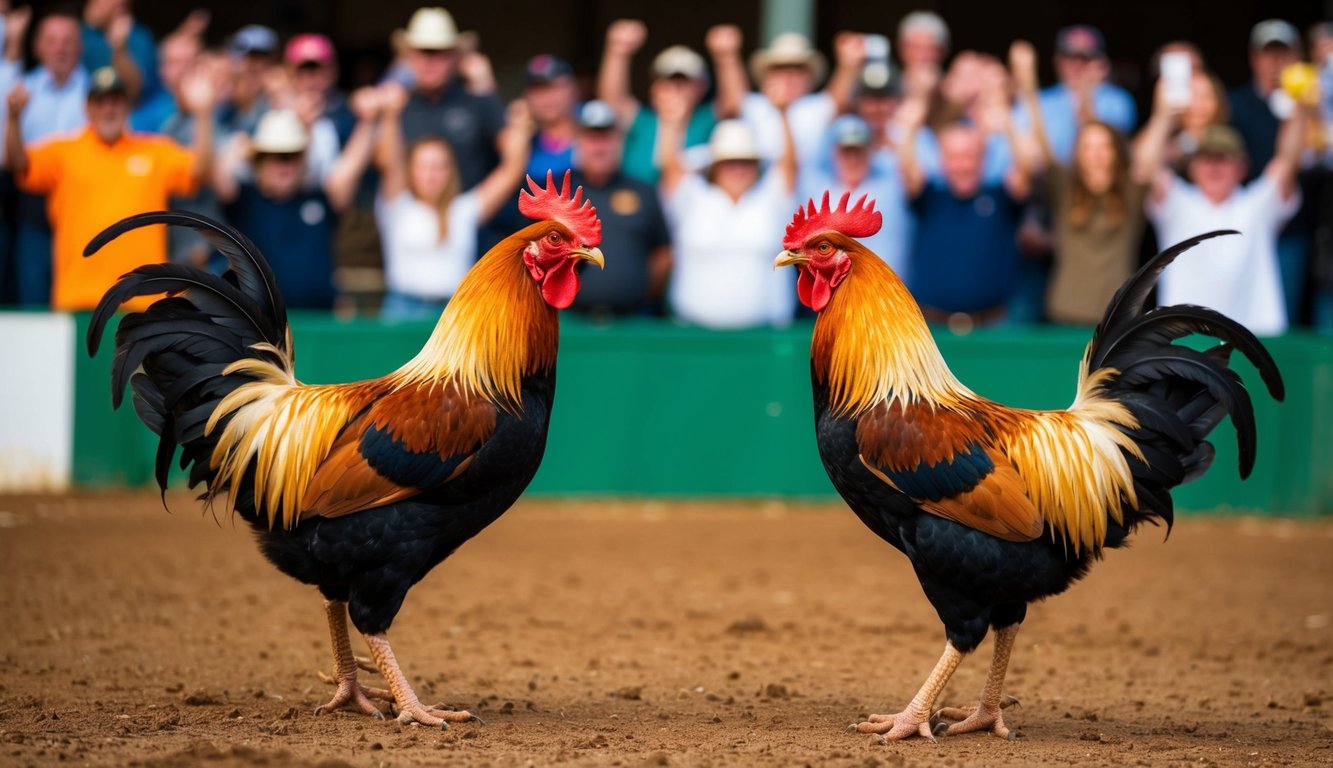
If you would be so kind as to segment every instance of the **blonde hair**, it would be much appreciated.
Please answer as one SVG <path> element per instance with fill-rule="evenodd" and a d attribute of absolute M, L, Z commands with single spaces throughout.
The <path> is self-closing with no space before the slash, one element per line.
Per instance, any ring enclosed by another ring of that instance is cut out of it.
<path fill-rule="evenodd" d="M 460 193 L 461 184 L 457 162 L 452 145 L 444 137 L 428 136 L 416 140 L 409 146 L 407 154 L 408 167 L 407 182 L 409 189 L 414 197 L 428 203 L 433 201 L 426 200 L 413 185 L 411 169 L 412 160 L 419 150 L 430 145 L 439 146 L 444 152 L 444 161 L 448 176 L 439 199 L 434 202 L 438 216 L 438 235 L 441 242 L 448 237 L 449 210 L 454 200 Z"/>

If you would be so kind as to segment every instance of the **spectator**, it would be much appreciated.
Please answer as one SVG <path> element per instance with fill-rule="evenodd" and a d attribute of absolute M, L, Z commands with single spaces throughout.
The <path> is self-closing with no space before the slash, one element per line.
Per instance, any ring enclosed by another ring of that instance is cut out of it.
<path fill-rule="evenodd" d="M 1333 22 L 1323 22 L 1313 26 L 1308 35 L 1312 61 L 1319 67 L 1319 80 L 1322 97 L 1319 119 L 1316 149 L 1322 149 L 1317 155 L 1312 173 L 1312 198 L 1309 202 L 1316 222 L 1313 234 L 1312 265 L 1311 273 L 1313 278 L 1312 319 L 1314 327 L 1322 334 L 1333 335 Z"/>
<path fill-rule="evenodd" d="M 227 46 L 231 68 L 231 75 L 225 101 L 219 115 L 220 123 L 227 134 L 242 132 L 249 134 L 254 132 L 261 116 L 272 107 L 266 91 L 277 63 L 276 56 L 278 42 L 276 33 L 270 28 L 259 25 L 248 25 L 238 30 L 230 39 Z"/>
<path fill-rule="evenodd" d="M 347 94 L 337 86 L 339 71 L 334 47 L 329 38 L 321 34 L 303 33 L 292 37 L 285 48 L 284 61 L 290 71 L 292 87 L 298 99 L 310 102 L 318 116 L 329 120 L 335 129 L 339 147 L 346 145 L 358 121 L 348 103 Z"/>
<path fill-rule="evenodd" d="M 613 108 L 604 102 L 595 100 L 582 105 L 575 143 L 573 183 L 582 187 L 585 195 L 594 205 L 602 222 L 602 244 L 607 252 L 615 253 L 615 270 L 583 271 L 581 288 L 572 309 L 597 316 L 642 314 L 657 308 L 661 301 L 672 264 L 670 237 L 656 190 L 622 173 L 623 134 Z"/>
<path fill-rule="evenodd" d="M 903 66 L 903 77 L 908 97 L 926 97 L 930 95 L 927 91 L 940 81 L 943 71 L 943 64 L 948 55 L 950 46 L 950 33 L 947 25 L 939 15 L 929 11 L 916 11 L 906 15 L 900 22 L 897 31 L 898 55 Z"/>
<path fill-rule="evenodd" d="M 1054 242 L 1054 268 L 1045 298 L 1046 317 L 1057 323 L 1094 326 L 1101 318 L 1105 307 L 1113 295 L 1135 270 L 1145 221 L 1143 206 L 1158 158 L 1136 158 L 1132 168 L 1124 137 L 1112 126 L 1095 120 L 1082 124 L 1076 137 L 1072 162 L 1063 164 L 1055 156 L 1039 109 L 1035 52 L 1030 44 L 1019 40 L 1010 49 L 1011 67 L 1022 101 L 1029 113 L 1045 168 L 1045 194 L 1051 213 Z M 1159 89 L 1159 100 L 1152 119 L 1160 122 L 1166 115 Z"/>
<path fill-rule="evenodd" d="M 544 179 L 548 171 L 560 177 L 571 168 L 576 127 L 575 115 L 578 104 L 578 93 L 571 66 L 563 59 L 545 53 L 531 59 L 526 66 L 524 76 L 524 99 L 537 126 L 527 173 L 535 179 Z"/>
<path fill-rule="evenodd" d="M 292 109 L 271 109 L 260 120 L 252 141 L 243 136 L 235 137 L 221 157 L 215 171 L 214 189 L 230 220 L 238 229 L 245 232 L 270 261 L 277 284 L 290 308 L 302 309 L 330 309 L 334 302 L 332 255 L 337 214 L 348 206 L 370 159 L 380 104 L 372 91 L 366 90 L 352 103 L 359 122 L 341 155 L 321 185 L 309 187 L 303 167 L 311 140 L 305 125 Z M 253 180 L 243 180 L 238 171 L 249 155 L 253 170 Z"/>
<path fill-rule="evenodd" d="M 168 195 L 191 193 L 209 165 L 212 152 L 211 112 L 214 104 L 214 87 L 206 75 L 191 76 L 182 88 L 183 105 L 201 119 L 189 152 L 164 139 L 127 133 L 130 104 L 126 85 L 113 68 L 105 67 L 92 73 L 86 102 L 88 125 L 78 135 L 26 148 L 19 127 L 29 95 L 21 83 L 9 91 L 5 158 L 23 190 L 49 196 L 49 213 L 54 230 L 52 307 L 59 311 L 90 310 L 121 275 L 140 264 L 165 262 L 165 237 L 162 229 L 144 229 L 125 235 L 91 259 L 82 258 L 83 247 L 101 230 L 124 217 L 166 207 Z M 150 301 L 141 298 L 130 305 L 141 309 Z"/>
<path fill-rule="evenodd" d="M 830 163 L 807 164 L 801 168 L 801 193 L 797 200 L 813 199 L 820 200 L 825 190 L 830 191 L 830 198 L 836 200 L 845 192 L 850 192 L 854 201 L 865 194 L 875 201 L 884 218 L 883 227 L 874 235 L 862 239 L 863 243 L 894 269 L 904 281 L 909 279 L 908 250 L 911 244 L 912 224 L 896 155 L 884 148 L 877 150 L 870 125 L 859 115 L 842 115 L 831 126 Z"/>
<path fill-rule="evenodd" d="M 1076 134 L 1081 123 L 1097 119 L 1126 134 L 1134 130 L 1136 123 L 1136 110 L 1132 97 L 1124 90 L 1108 82 L 1109 68 L 1103 36 L 1096 28 L 1084 24 L 1062 28 L 1057 36 L 1054 62 L 1058 83 L 1042 90 L 1038 98 L 1041 115 L 1055 158 L 1066 164 L 1070 162 Z M 1032 125 L 1025 110 L 1016 110 L 1015 121 L 1021 131 L 1029 131 Z M 1085 104 L 1085 115 L 1079 112 L 1079 104 Z"/>
<path fill-rule="evenodd" d="M 732 329 L 785 324 L 791 320 L 795 307 L 795 282 L 771 268 L 774 238 L 781 233 L 791 212 L 796 178 L 795 150 L 789 128 L 786 132 L 786 148 L 779 160 L 761 174 L 759 150 L 753 132 L 744 121 L 733 119 L 718 123 L 709 142 L 710 162 L 705 174 L 687 170 L 682 146 L 692 105 L 687 93 L 679 90 L 659 104 L 663 157 L 662 188 L 675 243 L 675 260 L 669 290 L 669 303 L 674 316 L 687 322 L 715 329 Z"/>
<path fill-rule="evenodd" d="M 1288 320 L 1279 275 L 1276 248 L 1279 229 L 1299 208 L 1299 195 L 1295 180 L 1302 144 L 1298 119 L 1288 119 L 1279 133 L 1277 149 L 1257 180 L 1243 185 L 1247 170 L 1247 154 L 1238 132 L 1223 125 L 1208 128 L 1187 168 L 1190 182 L 1183 181 L 1165 169 L 1158 171 L 1149 198 L 1148 216 L 1157 230 L 1158 242 L 1173 243 L 1202 232 L 1218 229 L 1237 229 L 1243 236 L 1220 239 L 1184 255 L 1165 270 L 1158 288 L 1161 304 L 1199 304 L 1221 311 L 1260 335 L 1275 335 L 1286 331 Z M 1163 143 L 1171 128 L 1150 125 L 1145 142 L 1150 146 Z"/>
<path fill-rule="evenodd" d="M 810 163 L 819 153 L 825 133 L 836 114 L 850 110 L 852 95 L 865 54 L 862 35 L 844 32 L 837 39 L 838 65 L 824 90 L 814 94 L 814 86 L 822 80 L 827 64 L 822 54 L 812 48 L 805 37 L 794 32 L 777 35 L 768 48 L 755 51 L 750 60 L 750 70 L 760 90 L 737 97 L 731 93 L 735 84 L 745 85 L 744 73 L 739 68 L 740 31 L 723 25 L 710 31 L 709 46 L 714 56 L 718 82 L 718 115 L 733 116 L 732 104 L 740 100 L 740 115 L 755 131 L 762 159 L 769 161 L 780 157 L 785 141 L 777 104 L 788 104 L 786 119 L 795 140 L 798 164 Z M 714 34 L 734 30 L 734 35 Z M 735 74 L 726 73 L 728 68 L 735 68 Z"/>
<path fill-rule="evenodd" d="M 1165 158 L 1168 165 L 1183 177 L 1188 163 L 1208 127 L 1214 125 L 1227 125 L 1229 120 L 1229 108 L 1225 90 L 1220 80 L 1213 74 L 1204 70 L 1194 69 L 1191 76 L 1191 95 L 1189 104 L 1180 112 L 1178 126 L 1167 145 Z"/>
<path fill-rule="evenodd" d="M 0 65 L 0 91 L 7 94 L 19 83 L 23 86 L 31 106 L 21 116 L 19 127 L 23 144 L 28 145 L 82 128 L 87 122 L 85 103 L 88 91 L 88 74 L 80 62 L 80 23 L 77 17 L 62 13 L 53 13 L 42 18 L 38 24 L 34 41 L 34 52 L 39 65 L 25 75 L 22 71 L 23 42 L 31 17 L 31 10 L 24 6 L 5 15 L 5 42 L 4 61 Z M 52 233 L 45 196 L 20 191 L 17 201 L 16 235 L 10 260 L 15 288 L 14 299 L 21 305 L 37 307 L 50 305 L 52 285 Z"/>
<path fill-rule="evenodd" d="M 158 59 L 154 37 L 146 27 L 133 18 L 129 0 L 88 0 L 84 6 L 81 36 L 81 58 L 84 68 L 89 72 L 105 66 L 113 66 L 125 84 L 132 103 L 155 96 L 160 86 L 156 76 Z"/>
<path fill-rule="evenodd" d="M 497 138 L 505 123 L 504 109 L 494 94 L 476 94 L 469 91 L 460 77 L 459 35 L 452 16 L 442 8 L 420 8 L 413 15 L 403 36 L 413 80 L 411 95 L 401 115 L 404 138 L 409 144 L 427 136 L 442 136 L 454 150 L 462 189 L 470 189 L 481 183 L 498 164 Z"/>
<path fill-rule="evenodd" d="M 192 72 L 207 76 L 213 81 L 215 92 L 222 90 L 229 66 L 227 61 L 213 53 L 200 53 L 179 72 L 164 66 L 161 76 L 174 109 L 162 122 L 157 132 L 171 139 L 179 146 L 187 147 L 193 144 L 197 127 L 197 116 L 191 112 L 179 110 L 183 88 Z M 198 231 L 184 227 L 168 227 L 167 232 L 168 259 L 172 262 L 207 268 L 214 249 Z M 191 195 L 173 195 L 170 199 L 170 209 L 190 211 L 221 221 L 224 217 L 211 184 L 200 184 Z M 186 50 L 195 50 L 194 38 L 174 34 L 165 38 L 159 49 L 164 61 Z M 215 114 L 210 114 L 212 136 L 220 138 L 222 129 Z"/>
<path fill-rule="evenodd" d="M 901 175 L 917 223 L 910 260 L 911 289 L 929 322 L 946 323 L 954 332 L 963 333 L 977 326 L 994 324 L 1006 319 L 1006 305 L 1015 291 L 1020 258 L 1015 242 L 1022 205 L 1030 193 L 1030 171 L 1024 155 L 1013 147 L 1017 140 L 1005 93 L 993 91 L 981 112 L 982 126 L 957 121 L 938 133 L 944 181 L 930 181 L 917 160 L 915 135 L 925 121 L 928 109 L 925 97 L 917 96 L 905 100 L 898 113 L 907 133 L 899 145 Z M 986 180 L 983 165 L 987 133 L 1003 133 L 1009 140 L 1014 161 L 1000 183 Z"/>
<path fill-rule="evenodd" d="M 534 126 L 526 104 L 520 101 L 511 107 L 504 130 L 500 133 L 501 163 L 477 185 L 466 189 L 458 167 L 456 150 L 443 137 L 429 136 L 416 140 L 404 151 L 400 114 L 408 98 L 399 85 L 382 85 L 381 98 L 386 113 L 379 132 L 377 155 L 381 172 L 381 187 L 375 210 L 383 242 L 387 291 L 380 316 L 393 321 L 436 318 L 478 256 L 478 229 L 515 195 L 527 166 Z"/>
<path fill-rule="evenodd" d="M 675 45 L 662 50 L 653 61 L 648 107 L 640 104 L 630 90 L 630 67 L 632 58 L 645 42 L 647 31 L 642 21 L 621 19 L 608 26 L 605 48 L 598 80 L 598 98 L 612 106 L 625 132 L 624 174 L 645 183 L 656 184 L 661 173 L 665 148 L 659 140 L 659 112 L 665 103 L 683 101 L 688 108 L 683 141 L 686 148 L 707 144 L 717 117 L 711 105 L 702 102 L 708 88 L 708 75 L 703 57 L 685 46 Z"/>
<path fill-rule="evenodd" d="M 181 34 L 174 34 L 164 39 L 158 49 L 158 77 L 162 87 L 141 101 L 131 114 L 130 123 L 132 129 L 139 132 L 160 133 L 167 119 L 178 112 L 175 97 L 184 74 L 196 63 L 202 51 L 202 43 L 200 37 Z"/>

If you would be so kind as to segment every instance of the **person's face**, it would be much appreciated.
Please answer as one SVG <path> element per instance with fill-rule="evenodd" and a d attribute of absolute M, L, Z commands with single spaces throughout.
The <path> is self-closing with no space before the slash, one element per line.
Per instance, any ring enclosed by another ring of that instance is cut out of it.
<path fill-rule="evenodd" d="M 1099 83 L 1105 79 L 1108 73 L 1108 65 L 1104 58 L 1081 55 L 1056 54 L 1054 60 L 1057 76 L 1061 83 L 1069 87 L 1073 87 L 1088 82 Z"/>
<path fill-rule="evenodd" d="M 666 77 L 657 77 L 651 82 L 649 91 L 650 101 L 656 110 L 661 100 L 675 94 L 687 100 L 692 109 L 702 98 L 706 89 L 706 83 L 701 80 L 695 80 L 679 75 L 674 75 Z"/>
<path fill-rule="evenodd" d="M 159 50 L 159 75 L 165 87 L 173 94 L 177 92 L 180 83 L 185 73 L 197 59 L 199 52 L 198 42 L 186 37 L 173 36 L 164 40 Z"/>
<path fill-rule="evenodd" d="M 409 66 L 414 76 L 417 89 L 428 92 L 441 90 L 451 81 L 456 71 L 458 55 L 455 50 L 411 49 L 408 58 Z"/>
<path fill-rule="evenodd" d="M 34 50 L 37 60 L 50 71 L 57 79 L 62 80 L 70 74 L 79 63 L 81 54 L 81 32 L 78 21 L 71 17 L 61 16 L 52 16 L 43 20 L 39 26 L 34 44 Z"/>
<path fill-rule="evenodd" d="M 313 61 L 298 63 L 293 69 L 293 80 L 296 90 L 300 92 L 323 95 L 331 88 L 336 80 L 336 70 L 332 65 Z"/>
<path fill-rule="evenodd" d="M 530 84 L 525 90 L 524 95 L 534 119 L 539 126 L 545 126 L 566 118 L 572 115 L 577 99 L 576 85 L 571 77 L 561 77 L 549 82 Z"/>
<path fill-rule="evenodd" d="M 1196 70 L 1191 79 L 1191 101 L 1180 117 L 1182 126 L 1189 130 L 1200 130 L 1215 121 L 1219 108 L 1218 95 L 1210 78 L 1205 74 Z"/>
<path fill-rule="evenodd" d="M 409 181 L 414 192 L 421 200 L 432 203 L 440 199 L 446 189 L 450 175 L 448 148 L 437 142 L 427 142 L 416 146 L 409 159 Z"/>
<path fill-rule="evenodd" d="M 864 146 L 838 146 L 834 154 L 835 166 L 840 180 L 847 186 L 856 186 L 867 176 L 870 165 L 870 154 L 868 148 Z"/>
<path fill-rule="evenodd" d="M 873 134 L 881 136 L 895 113 L 899 103 L 897 98 L 891 96 L 871 95 L 862 95 L 857 102 L 857 112 L 870 126 Z"/>
<path fill-rule="evenodd" d="M 760 91 L 772 102 L 778 104 L 788 104 L 812 91 L 813 85 L 813 76 L 808 68 L 796 64 L 770 67 L 764 75 Z"/>
<path fill-rule="evenodd" d="M 255 164 L 256 178 L 261 189 L 269 196 L 280 198 L 289 198 L 297 193 L 302 182 L 304 153 L 261 154 L 256 157 Z"/>
<path fill-rule="evenodd" d="M 1214 154 L 1200 154 L 1190 161 L 1188 168 L 1190 179 L 1208 199 L 1217 202 L 1227 199 L 1239 186 L 1244 177 L 1247 164 L 1241 159 L 1232 155 Z"/>
<path fill-rule="evenodd" d="M 1102 125 L 1090 125 L 1079 133 L 1075 151 L 1075 165 L 1084 184 L 1095 194 L 1103 193 L 1108 189 L 1113 178 L 1117 159 L 1114 138 Z"/>
<path fill-rule="evenodd" d="M 759 162 L 752 160 L 722 160 L 713 165 L 713 182 L 731 197 L 738 198 L 752 187 L 759 179 Z"/>
<path fill-rule="evenodd" d="M 957 197 L 969 197 L 977 192 L 980 188 L 984 143 L 982 135 L 976 129 L 956 126 L 944 130 L 939 139 L 942 167 L 949 188 Z"/>
<path fill-rule="evenodd" d="M 622 151 L 622 142 L 618 131 L 614 128 L 606 129 L 581 129 L 576 138 L 575 154 L 579 169 L 585 174 L 598 177 L 608 176 L 614 173 L 620 166 Z"/>
<path fill-rule="evenodd" d="M 1281 70 L 1299 59 L 1294 49 L 1281 44 L 1270 44 L 1250 52 L 1250 62 L 1255 81 L 1265 95 L 1278 87 Z"/>
<path fill-rule="evenodd" d="M 914 30 L 899 37 L 899 55 L 905 68 L 912 69 L 925 66 L 940 67 L 945 57 L 944 52 L 944 47 L 931 33 L 921 30 Z"/>
<path fill-rule="evenodd" d="M 127 95 L 116 93 L 88 97 L 86 104 L 86 111 L 89 123 L 99 138 L 108 143 L 112 143 L 119 139 L 124 133 L 130 109 L 130 103 Z"/>

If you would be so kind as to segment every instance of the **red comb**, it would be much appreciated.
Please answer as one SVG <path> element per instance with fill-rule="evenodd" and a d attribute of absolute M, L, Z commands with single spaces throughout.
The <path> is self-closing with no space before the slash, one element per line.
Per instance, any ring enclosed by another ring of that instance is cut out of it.
<path fill-rule="evenodd" d="M 874 209 L 874 200 L 867 201 L 869 195 L 863 195 L 849 211 L 847 206 L 850 199 L 850 191 L 843 194 L 836 209 L 830 210 L 829 192 L 825 190 L 820 208 L 816 209 L 813 199 L 809 200 L 806 208 L 798 208 L 791 223 L 787 227 L 785 237 L 782 244 L 785 249 L 794 250 L 803 246 L 809 237 L 818 232 L 835 231 L 851 237 L 867 237 L 879 231 L 882 225 L 882 214 Z"/>
<path fill-rule="evenodd" d="M 591 202 L 583 200 L 581 185 L 570 197 L 571 172 L 566 170 L 561 188 L 557 190 L 552 172 L 548 170 L 545 189 L 541 187 L 529 175 L 526 180 L 531 191 L 521 190 L 519 200 L 519 209 L 522 214 L 535 220 L 554 220 L 565 226 L 581 245 L 598 246 L 601 238 L 601 223 Z"/>

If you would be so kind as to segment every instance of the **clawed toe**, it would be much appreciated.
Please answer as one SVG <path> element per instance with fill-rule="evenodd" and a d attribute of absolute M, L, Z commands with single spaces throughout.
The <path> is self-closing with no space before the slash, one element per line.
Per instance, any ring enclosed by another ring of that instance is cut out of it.
<path fill-rule="evenodd" d="M 866 721 L 850 725 L 848 731 L 881 735 L 885 741 L 895 741 L 914 736 L 920 736 L 934 741 L 935 737 L 931 727 L 930 720 L 907 712 L 903 712 L 893 715 L 871 715 Z"/>

